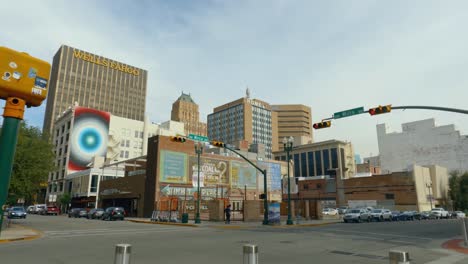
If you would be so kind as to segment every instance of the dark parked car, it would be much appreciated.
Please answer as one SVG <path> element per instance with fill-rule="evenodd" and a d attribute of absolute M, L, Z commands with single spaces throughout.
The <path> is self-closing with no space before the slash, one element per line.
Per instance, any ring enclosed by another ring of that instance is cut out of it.
<path fill-rule="evenodd" d="M 27 215 L 27 214 L 24 208 L 22 207 L 13 207 L 8 210 L 8 217 L 9 219 L 16 218 L 21 218 L 25 219 Z"/>
<path fill-rule="evenodd" d="M 412 220 L 411 221 L 416 219 L 417 215 L 414 211 L 404 211 L 401 215 L 400 213 L 399 220 L 404 221 L 408 221 Z"/>
<path fill-rule="evenodd" d="M 120 220 L 124 220 L 125 212 L 123 208 L 121 207 L 109 207 L 108 209 L 107 207 L 102 216 L 102 220 L 116 220 L 116 219 Z"/>
<path fill-rule="evenodd" d="M 87 215 L 87 213 L 86 209 L 82 208 L 71 208 L 68 213 L 68 217 L 75 217 L 73 218 L 86 217 Z"/>
<path fill-rule="evenodd" d="M 95 208 L 97 209 L 91 209 L 88 213 L 87 218 L 90 219 L 101 219 L 102 216 L 104 212 L 104 209 L 100 208 Z"/>
<path fill-rule="evenodd" d="M 421 212 L 421 219 L 428 220 L 426 219 L 430 219 L 431 213 L 430 211 L 425 211 Z"/>
<path fill-rule="evenodd" d="M 399 211 L 393 211 L 391 212 L 392 216 L 392 221 L 396 221 L 400 220 L 400 218 L 401 212 Z"/>

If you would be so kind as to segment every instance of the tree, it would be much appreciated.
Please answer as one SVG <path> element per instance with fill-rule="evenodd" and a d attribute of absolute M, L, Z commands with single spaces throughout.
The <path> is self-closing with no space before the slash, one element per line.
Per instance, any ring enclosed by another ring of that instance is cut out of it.
<path fill-rule="evenodd" d="M 468 171 L 462 174 L 458 171 L 450 172 L 449 185 L 449 193 L 450 197 L 453 202 L 454 210 L 468 210 Z"/>
<path fill-rule="evenodd" d="M 65 193 L 61 195 L 59 199 L 59 203 L 61 207 L 61 212 L 66 212 L 66 209 L 71 200 L 71 196 L 70 193 Z"/>
<path fill-rule="evenodd" d="M 36 127 L 28 126 L 25 122 L 21 122 L 19 132 L 10 184 L 9 191 L 9 197 L 22 198 L 29 202 L 32 201 L 33 195 L 37 193 L 41 187 L 40 184 L 47 181 L 48 173 L 55 168 L 54 163 L 55 155 L 53 151 L 53 145 L 50 144 L 47 137 Z"/>

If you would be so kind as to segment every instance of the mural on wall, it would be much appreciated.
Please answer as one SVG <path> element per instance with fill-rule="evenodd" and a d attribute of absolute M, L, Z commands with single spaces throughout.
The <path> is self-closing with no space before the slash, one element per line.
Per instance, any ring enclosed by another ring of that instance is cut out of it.
<path fill-rule="evenodd" d="M 74 172 L 88 169 L 88 165 L 95 156 L 106 156 L 108 141 L 110 113 L 96 110 L 94 109 L 82 107 L 75 107 L 74 112 L 74 118 L 70 141 L 70 155 L 68 165 L 68 173 L 72 173 Z"/>
<path fill-rule="evenodd" d="M 201 157 L 200 160 L 200 187 L 215 187 L 219 185 L 229 185 L 229 165 L 228 161 Z M 197 156 L 189 156 L 189 175 L 191 179 L 193 187 L 197 187 L 198 173 L 198 167 Z"/>
<path fill-rule="evenodd" d="M 231 188 L 244 188 L 246 185 L 248 189 L 257 189 L 257 180 L 256 169 L 251 165 L 245 162 L 231 161 Z"/>
<path fill-rule="evenodd" d="M 188 156 L 184 153 L 163 150 L 160 153 L 160 166 L 159 181 L 165 183 L 186 184 L 188 183 L 187 170 L 187 162 Z"/>
<path fill-rule="evenodd" d="M 277 163 L 258 161 L 256 165 L 262 169 L 267 169 L 267 179 L 268 199 L 272 201 L 282 201 L 282 197 L 281 164 Z M 264 181 L 262 173 L 258 172 L 258 189 L 263 191 L 263 187 Z"/>

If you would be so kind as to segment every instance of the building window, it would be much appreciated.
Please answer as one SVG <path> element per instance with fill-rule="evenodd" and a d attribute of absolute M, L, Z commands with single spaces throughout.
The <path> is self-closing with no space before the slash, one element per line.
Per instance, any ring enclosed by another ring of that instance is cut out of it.
<path fill-rule="evenodd" d="M 395 198 L 393 193 L 386 193 L 385 195 L 385 199 L 390 200 L 396 199 Z"/>
<path fill-rule="evenodd" d="M 311 176 L 315 176 L 314 163 L 313 152 L 309 152 L 307 153 L 308 163 L 308 170 L 309 174 L 307 175 Z"/>
<path fill-rule="evenodd" d="M 329 151 L 328 149 L 325 149 L 321 152 L 323 152 L 323 156 L 324 170 L 325 174 L 327 174 L 327 173 L 330 168 Z"/>
<path fill-rule="evenodd" d="M 125 147 L 130 147 L 130 140 L 126 140 L 126 144 Z"/>
<path fill-rule="evenodd" d="M 62 181 L 59 185 L 59 192 L 62 192 L 63 188 L 63 183 Z"/>
<path fill-rule="evenodd" d="M 316 175 L 319 176 L 324 175 L 322 168 L 322 155 L 321 151 L 315 151 L 315 159 L 316 171 Z"/>
<path fill-rule="evenodd" d="M 337 148 L 332 148 L 331 150 L 331 154 L 332 168 L 338 168 L 338 159 Z"/>
<path fill-rule="evenodd" d="M 340 152 L 341 166 L 344 171 L 346 169 L 345 158 L 344 152 L 344 148 L 340 148 Z"/>
<path fill-rule="evenodd" d="M 299 154 L 295 154 L 293 155 L 294 163 L 294 176 L 297 177 L 301 176 L 300 173 L 300 165 Z"/>
<path fill-rule="evenodd" d="M 135 138 L 138 138 L 139 132 L 135 130 L 134 133 L 135 131 Z"/>
<path fill-rule="evenodd" d="M 306 153 L 304 152 L 305 153 L 301 153 L 301 175 L 305 176 L 310 175 L 307 172 L 307 162 Z"/>
<path fill-rule="evenodd" d="M 143 138 L 143 134 L 144 135 L 142 131 L 138 133 L 140 133 L 140 138 Z"/>
<path fill-rule="evenodd" d="M 129 158 L 129 151 L 125 151 L 125 158 Z"/>
<path fill-rule="evenodd" d="M 97 185 L 98 179 L 98 175 L 92 175 L 91 182 L 90 192 L 97 192 Z"/>
<path fill-rule="evenodd" d="M 69 130 L 71 125 L 71 121 L 68 121 L 67 124 L 67 129 Z"/>
<path fill-rule="evenodd" d="M 120 146 L 123 147 L 125 146 L 125 140 L 122 140 Z"/>

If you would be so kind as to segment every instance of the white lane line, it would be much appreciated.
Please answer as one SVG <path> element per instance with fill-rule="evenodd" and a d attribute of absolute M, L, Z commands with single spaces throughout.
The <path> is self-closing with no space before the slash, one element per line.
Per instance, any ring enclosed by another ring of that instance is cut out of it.
<path fill-rule="evenodd" d="M 49 239 L 56 239 L 65 238 L 63 239 L 74 237 L 93 236 L 103 236 L 122 235 L 145 234 L 152 233 L 156 233 L 175 232 L 179 232 L 183 231 L 186 232 L 187 230 L 182 229 L 179 229 L 175 230 L 153 230 L 152 232 L 139 230 L 138 231 L 128 232 L 114 232 L 104 233 L 90 234 L 92 233 L 86 234 L 76 234 L 66 235 L 54 236 L 46 237 Z"/>
<path fill-rule="evenodd" d="M 149 229 L 117 229 L 113 228 L 115 229 L 93 229 L 73 230 L 68 230 L 47 232 L 43 232 L 48 235 L 59 234 L 81 233 L 97 233 L 106 232 L 113 231 L 111 232 L 120 231 L 143 231 L 162 230 L 178 230 L 178 228 L 170 228 L 159 229 L 155 228 Z"/>
<path fill-rule="evenodd" d="M 338 232 L 357 234 L 360 235 L 364 234 L 373 235 L 384 236 L 395 237 L 404 238 L 415 239 L 432 241 L 432 239 L 427 238 L 423 237 L 409 236 L 393 234 L 383 233 L 366 232 L 360 231 L 343 230 L 337 229 L 328 229 L 319 232 L 333 231 Z"/>

